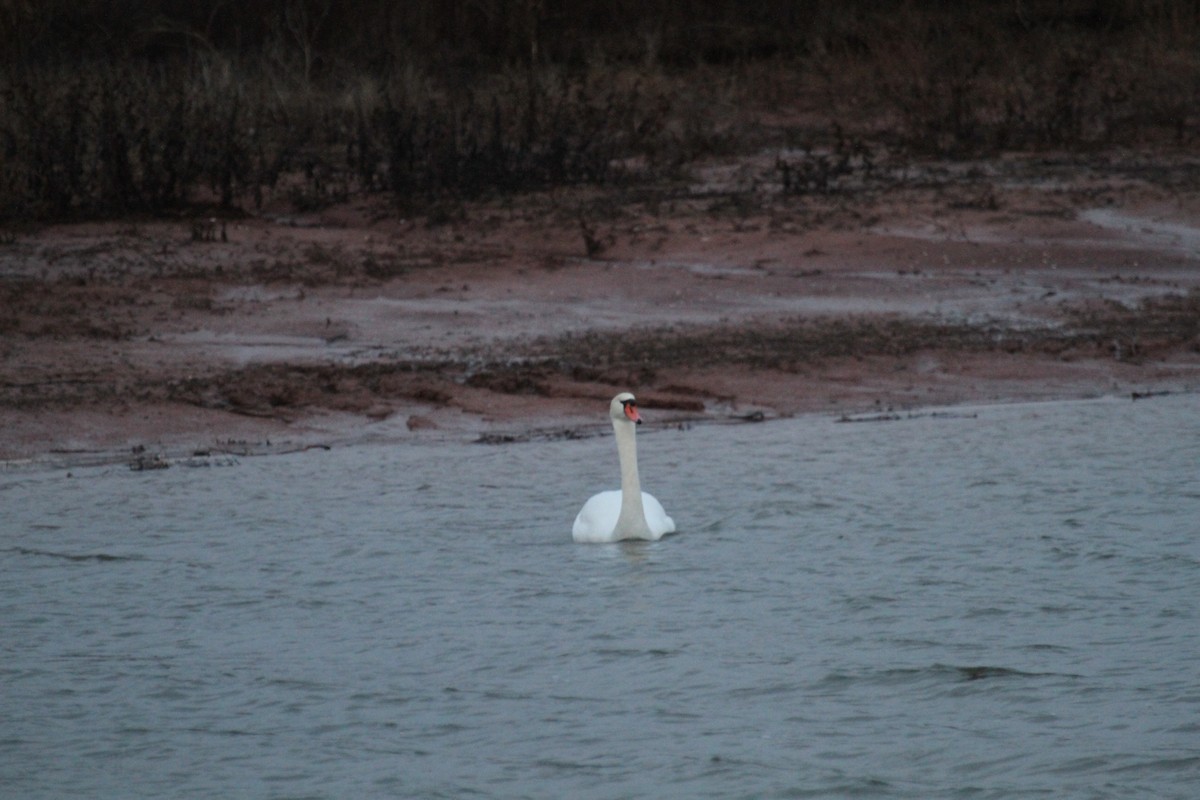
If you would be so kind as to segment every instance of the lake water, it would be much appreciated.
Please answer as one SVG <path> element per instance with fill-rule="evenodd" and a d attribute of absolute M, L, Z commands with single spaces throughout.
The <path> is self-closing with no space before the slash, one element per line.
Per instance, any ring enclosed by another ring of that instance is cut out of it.
<path fill-rule="evenodd" d="M 1200 395 L 987 407 L 885 422 L 843 424 L 822 416 L 752 425 L 641 431 L 644 488 L 659 496 L 682 532 L 656 543 L 576 546 L 569 535 L 573 516 L 589 493 L 616 484 L 616 457 L 612 437 L 493 446 L 454 443 L 351 447 L 139 473 L 120 466 L 0 473 L 0 796 L 16 798 L 622 798 L 1017 798 L 1195 798 L 1200 783 Z"/>

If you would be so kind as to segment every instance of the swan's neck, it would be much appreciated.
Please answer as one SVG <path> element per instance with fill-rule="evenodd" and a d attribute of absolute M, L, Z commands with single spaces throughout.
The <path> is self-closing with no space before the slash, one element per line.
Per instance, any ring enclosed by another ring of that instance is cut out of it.
<path fill-rule="evenodd" d="M 622 501 L 615 532 L 622 538 L 629 537 L 645 537 L 649 532 L 644 510 L 638 467 L 635 429 L 633 425 L 619 420 L 614 420 L 614 428 L 620 465 Z"/>

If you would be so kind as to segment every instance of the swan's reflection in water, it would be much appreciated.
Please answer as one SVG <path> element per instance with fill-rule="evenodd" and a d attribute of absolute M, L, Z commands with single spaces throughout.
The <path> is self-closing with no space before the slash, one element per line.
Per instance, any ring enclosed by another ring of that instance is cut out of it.
<path fill-rule="evenodd" d="M 580 552 L 573 557 L 586 561 L 617 562 L 631 566 L 638 566 L 653 563 L 668 541 L 679 538 L 679 534 L 673 534 L 658 541 L 628 540 L 578 548 Z"/>

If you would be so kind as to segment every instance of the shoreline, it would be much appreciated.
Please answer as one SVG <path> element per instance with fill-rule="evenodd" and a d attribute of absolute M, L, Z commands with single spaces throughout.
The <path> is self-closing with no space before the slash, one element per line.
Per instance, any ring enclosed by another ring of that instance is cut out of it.
<path fill-rule="evenodd" d="M 434 430 L 406 437 L 383 437 L 369 433 L 341 438 L 301 436 L 278 442 L 232 442 L 222 446 L 140 445 L 90 449 L 53 449 L 22 457 L 0 459 L 0 474 L 33 473 L 124 466 L 135 472 L 175 468 L 204 468 L 234 465 L 241 459 L 266 457 L 347 448 L 416 445 L 484 446 L 489 447 L 612 436 L 606 422 L 564 422 L 560 425 L 490 430 L 465 435 Z M 647 423 L 643 435 L 675 430 L 686 431 L 719 425 L 760 425 L 799 420 L 824 420 L 836 424 L 884 424 L 931 418 L 952 420 L 973 418 L 990 409 L 1064 404 L 1148 402 L 1164 398 L 1200 395 L 1200 388 L 1192 386 L 1181 388 L 1159 388 L 1122 394 L 1108 393 L 1067 396 L 1010 397 L 945 404 L 850 411 L 809 410 L 771 417 L 753 412 L 744 416 L 670 416 Z"/>
<path fill-rule="evenodd" d="M 8 465 L 64 453 L 171 458 L 199 451 L 259 453 L 367 441 L 526 439 L 544 430 L 586 430 L 616 391 L 630 390 L 665 422 L 848 413 L 1139 393 L 1196 391 L 1200 376 L 1200 196 L 1178 183 L 1162 184 L 1176 157 L 1140 155 L 1146 174 L 1137 178 L 1102 155 L 1077 169 L 1077 181 L 1039 182 L 1035 168 L 1006 158 L 975 185 L 900 184 L 888 191 L 793 197 L 760 187 L 736 208 L 705 190 L 709 173 L 728 174 L 728 162 L 697 169 L 692 181 L 650 204 L 637 191 L 579 189 L 473 204 L 451 222 L 399 218 L 369 196 L 300 217 L 277 210 L 221 223 L 225 237 L 197 238 L 193 220 L 128 220 L 45 226 L 0 247 L 0 461 Z M 754 185 L 754 161 L 734 161 Z M 603 209 L 582 225 L 579 209 Z M 964 202 L 982 191 L 988 203 Z"/>

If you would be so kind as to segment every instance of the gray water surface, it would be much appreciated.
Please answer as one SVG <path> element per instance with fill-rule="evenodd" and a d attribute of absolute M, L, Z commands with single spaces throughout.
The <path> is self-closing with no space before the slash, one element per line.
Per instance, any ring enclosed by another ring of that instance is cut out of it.
<path fill-rule="evenodd" d="M 120 466 L 0 475 L 0 795 L 16 798 L 687 797 L 1194 798 L 1200 790 L 1200 396 L 991 407 L 889 422 L 843 424 L 824 418 L 641 433 L 642 477 L 682 530 L 658 543 L 575 545 L 570 522 L 587 495 L 616 483 L 612 437 L 491 447 L 461 444 L 369 446 L 249 459 L 223 466 L 132 472 Z"/>

